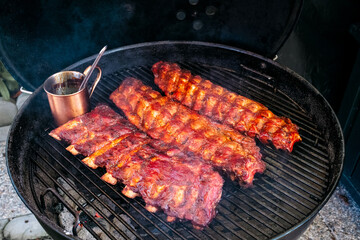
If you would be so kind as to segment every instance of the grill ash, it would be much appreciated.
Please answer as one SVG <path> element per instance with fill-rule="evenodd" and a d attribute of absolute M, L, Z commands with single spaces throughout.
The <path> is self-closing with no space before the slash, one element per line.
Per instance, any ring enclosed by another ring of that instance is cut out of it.
<path fill-rule="evenodd" d="M 120 230 L 124 232 L 128 238 L 132 240 L 137 238 L 117 219 L 120 218 L 134 228 L 131 224 L 131 220 L 124 214 L 117 216 L 112 215 L 109 211 L 103 208 L 103 204 L 107 204 L 114 211 L 116 210 L 116 206 L 104 195 L 99 196 L 101 203 L 97 200 L 92 200 L 92 204 L 101 210 L 102 214 L 104 214 L 108 220 L 104 219 L 91 205 L 87 204 L 87 200 L 81 197 L 76 189 L 73 188 L 61 177 L 56 180 L 66 191 L 66 195 L 59 187 L 57 190 L 63 199 L 71 208 L 76 210 L 79 215 L 79 223 L 76 218 L 67 208 L 62 205 L 62 209 L 59 213 L 58 218 L 60 225 L 64 230 L 67 235 L 77 235 L 79 238 L 88 240 L 92 239 L 96 239 L 91 232 L 95 233 L 100 239 L 105 240 L 110 239 L 99 226 L 105 228 L 109 232 L 117 239 L 125 239 L 115 228 L 111 226 L 110 222 L 117 226 Z M 77 205 L 71 198 L 75 199 L 77 203 L 82 205 L 87 210 L 83 211 L 79 210 Z M 97 223 L 91 220 L 88 215 L 95 217 Z M 90 231 L 86 229 L 90 227 Z M 87 228 L 84 225 L 87 224 Z"/>

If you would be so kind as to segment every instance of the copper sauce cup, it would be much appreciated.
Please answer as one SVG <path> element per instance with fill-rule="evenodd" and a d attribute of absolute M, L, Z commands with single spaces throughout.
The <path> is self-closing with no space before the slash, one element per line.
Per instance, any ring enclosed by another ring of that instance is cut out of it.
<path fill-rule="evenodd" d="M 96 78 L 93 84 L 90 89 L 86 85 L 83 89 L 79 90 L 79 88 L 83 80 L 90 69 L 90 65 L 83 73 L 75 71 L 64 71 L 56 73 L 45 80 L 43 87 L 47 95 L 51 110 L 53 116 L 55 120 L 55 123 L 59 126 L 76 117 L 84 114 L 90 110 L 89 100 L 96 86 L 100 79 L 102 74 L 101 69 L 97 66 L 98 73 Z"/>

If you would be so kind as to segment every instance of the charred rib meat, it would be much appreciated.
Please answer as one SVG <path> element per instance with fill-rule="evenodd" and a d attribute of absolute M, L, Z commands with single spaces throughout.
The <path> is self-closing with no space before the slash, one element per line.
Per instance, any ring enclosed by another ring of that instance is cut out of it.
<path fill-rule="evenodd" d="M 155 83 L 164 91 L 167 96 L 200 113 L 209 117 L 214 120 L 227 125 L 252 137 L 257 137 L 261 142 L 265 143 L 272 142 L 277 149 L 285 149 L 291 152 L 295 143 L 302 140 L 298 132 L 298 127 L 287 118 L 277 116 L 267 109 L 264 105 L 229 91 L 209 81 L 193 75 L 187 70 L 181 69 L 178 64 L 163 62 L 161 61 L 153 65 L 152 70 L 155 77 Z"/>
<path fill-rule="evenodd" d="M 190 109 L 164 96 L 145 85 L 139 80 L 132 78 L 126 78 L 119 88 L 110 95 L 110 99 L 122 110 L 130 121 L 132 123 L 155 139 L 159 139 L 165 143 L 175 146 L 183 152 L 189 155 L 193 155 L 201 158 L 207 162 L 229 173 L 233 180 L 238 179 L 240 184 L 247 185 L 251 184 L 256 171 L 262 173 L 265 169 L 265 164 L 261 159 L 261 154 L 253 139 L 214 122 Z"/>
<path fill-rule="evenodd" d="M 165 144 L 157 142 L 138 130 L 127 121 L 107 106 L 101 104 L 89 113 L 74 119 L 54 130 L 49 134 L 54 138 L 67 141 L 73 145 L 73 153 L 79 152 L 86 156 L 83 162 L 92 168 L 105 167 L 108 172 L 101 178 L 114 185 L 118 180 L 125 184 L 123 194 L 131 198 L 141 196 L 146 203 L 146 209 L 153 212 L 161 208 L 168 216 L 167 221 L 172 221 L 178 218 L 192 221 L 195 228 L 203 228 L 215 217 L 217 204 L 220 200 L 222 191 L 223 180 L 217 172 L 213 171 L 211 166 L 202 162 L 196 158 L 190 158 L 178 152 L 174 151 Z M 82 142 L 80 150 L 76 143 Z M 171 157 L 161 151 L 168 151 Z"/>

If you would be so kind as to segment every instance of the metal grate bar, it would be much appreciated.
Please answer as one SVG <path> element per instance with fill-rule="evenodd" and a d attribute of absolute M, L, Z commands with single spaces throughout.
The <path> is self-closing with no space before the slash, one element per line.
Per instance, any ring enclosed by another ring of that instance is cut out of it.
<path fill-rule="evenodd" d="M 237 231 L 235 231 L 231 226 L 230 222 L 226 222 L 224 218 L 223 219 L 219 219 L 221 218 L 221 214 L 218 215 L 215 219 L 214 218 L 209 226 L 209 227 L 220 234 L 223 239 L 227 239 L 231 238 L 233 239 L 235 235 L 238 239 L 250 239 L 249 236 L 250 235 L 245 235 L 241 233 L 243 232 Z"/>
<path fill-rule="evenodd" d="M 321 163 L 321 167 L 319 167 L 320 164 L 316 164 L 317 162 L 312 161 L 312 160 L 305 156 L 301 157 L 299 153 L 300 152 L 294 152 L 288 162 L 293 164 L 297 166 L 312 175 L 318 178 L 322 181 L 324 181 L 324 177 L 327 176 L 328 176 L 328 172 L 329 168 L 328 166 L 322 164 Z M 311 171 L 317 172 L 315 174 L 312 172 Z"/>
<path fill-rule="evenodd" d="M 232 191 L 224 189 L 223 191 L 224 191 L 227 196 L 226 200 L 235 206 L 240 207 L 242 211 L 243 211 L 253 218 L 257 220 L 257 222 L 261 223 L 261 229 L 265 228 L 273 232 L 277 233 L 282 231 L 286 229 L 286 228 L 283 224 L 272 218 L 266 213 L 261 210 L 259 206 L 255 204 L 253 205 L 248 202 L 245 195 L 238 196 L 238 191 Z"/>
<path fill-rule="evenodd" d="M 283 209 L 277 208 L 279 209 L 275 210 L 272 208 L 270 203 L 266 201 L 260 201 L 259 195 L 252 191 L 247 190 L 246 195 L 243 190 L 236 186 L 237 190 L 241 193 L 242 193 L 244 197 L 248 200 L 247 202 L 257 203 L 256 204 L 256 206 L 259 206 L 258 211 L 260 213 L 269 218 L 274 222 L 280 226 L 284 228 L 286 228 L 291 225 L 292 222 L 294 222 L 294 218 L 290 219 L 289 220 L 289 216 L 285 216 L 285 214 L 291 215 Z M 256 197 L 252 195 L 257 195 L 257 197 Z M 282 218 L 283 222 L 279 220 L 281 220 Z M 259 210 L 262 209 L 264 210 Z M 269 216 L 272 215 L 271 217 Z"/>
<path fill-rule="evenodd" d="M 303 190 L 302 187 L 295 183 L 290 183 L 289 179 L 284 178 L 281 174 L 278 174 L 278 171 L 273 167 L 271 166 L 267 168 L 267 169 L 264 173 L 264 174 L 273 179 L 276 179 L 278 185 L 283 187 L 299 196 L 308 202 L 309 202 L 315 205 L 318 203 L 318 199 L 317 197 L 315 201 L 313 196 L 313 195 Z"/>
<path fill-rule="evenodd" d="M 206 229 L 206 230 L 208 233 L 207 234 L 215 237 L 215 239 L 228 239 L 233 238 L 236 236 L 227 233 L 226 231 L 224 234 L 224 229 L 223 225 L 220 225 L 219 227 L 219 223 L 220 222 L 216 221 L 216 217 Z M 238 239 L 240 238 L 238 237 L 237 237 Z M 230 235 L 232 236 L 229 236 Z"/>
<path fill-rule="evenodd" d="M 267 168 L 272 170 L 273 172 L 277 172 L 279 176 L 280 175 L 287 179 L 292 180 L 292 184 L 298 187 L 307 193 L 318 197 L 320 198 L 321 190 L 322 189 L 314 189 L 311 185 L 311 184 L 307 182 L 303 179 L 295 174 L 285 169 L 284 169 L 282 165 L 277 162 L 277 161 L 266 156 L 262 158 L 267 164 Z M 281 169 L 278 168 L 283 168 Z"/>
<path fill-rule="evenodd" d="M 321 151 L 314 147 L 310 146 L 307 142 L 303 142 L 301 145 L 297 146 L 298 150 L 297 152 L 303 152 L 302 157 L 306 158 L 311 161 L 312 161 L 316 164 L 321 165 L 323 168 L 328 169 L 329 169 L 328 162 L 329 164 L 328 158 L 328 154 Z M 311 159 L 310 157 L 311 155 Z"/>
<path fill-rule="evenodd" d="M 291 209 L 291 210 L 295 216 L 294 217 L 300 220 L 301 219 L 302 219 L 306 216 L 304 213 L 304 209 L 299 209 L 302 208 L 299 204 L 295 204 L 293 199 L 288 197 L 288 196 L 284 194 L 286 196 L 281 196 L 274 191 L 269 191 L 270 184 L 267 184 L 267 188 L 266 186 L 265 188 L 263 182 L 261 185 L 260 183 L 256 185 L 257 187 L 258 188 L 272 196 L 277 199 L 278 199 L 277 202 L 281 202 L 281 203 L 290 207 Z M 269 201 L 272 201 L 270 198 Z M 308 210 L 307 208 L 306 211 Z"/>
<path fill-rule="evenodd" d="M 218 206 L 219 212 L 219 216 L 220 216 L 233 224 L 236 228 L 240 229 L 255 239 L 260 237 L 251 231 L 249 231 L 254 229 L 252 225 L 251 225 L 242 217 L 238 215 L 234 215 L 226 206 L 223 202 L 224 201 L 221 201 Z M 242 223 L 246 223 L 246 228 L 240 224 L 236 222 L 236 220 L 230 218 L 237 218 L 241 219 Z M 261 231 L 258 230 L 260 230 L 262 229 L 255 229 L 257 230 L 263 234 L 260 236 L 264 237 L 264 236 L 268 238 L 270 236 L 269 235 Z"/>
<path fill-rule="evenodd" d="M 309 169 L 306 165 L 302 166 L 297 162 L 292 159 L 292 156 L 289 156 L 285 157 L 277 152 L 273 151 L 271 151 L 267 148 L 263 148 L 264 153 L 270 158 L 270 156 L 273 160 L 273 162 L 275 162 L 286 161 L 292 164 L 288 164 L 282 168 L 284 172 L 289 170 L 284 170 L 284 168 L 287 168 L 295 174 L 291 174 L 295 176 L 299 175 L 299 180 L 313 189 L 319 192 L 322 192 L 322 189 L 327 187 L 326 186 L 323 180 L 317 176 L 318 172 L 314 169 L 313 168 Z M 293 165 L 297 166 L 296 167 L 296 168 L 292 166 Z M 316 186 L 312 185 L 314 184 L 318 185 Z M 306 179 L 307 181 L 304 180 Z"/>
<path fill-rule="evenodd" d="M 141 79 L 139 80 L 143 81 L 147 84 L 151 86 L 157 90 L 161 92 L 161 91 L 158 87 L 154 82 L 154 78 L 150 71 L 151 70 L 147 70 L 147 72 L 144 68 L 140 67 L 142 68 L 134 69 L 130 69 L 126 72 L 129 74 L 135 77 Z M 121 76 L 125 77 L 127 75 L 123 74 L 118 75 Z"/>
<path fill-rule="evenodd" d="M 244 64 L 241 63 L 240 66 L 242 67 L 243 71 L 247 71 L 245 72 L 250 73 L 258 76 L 259 77 L 269 80 L 273 79 L 274 78 L 266 74 L 260 72 L 256 70 L 244 65 Z"/>
<path fill-rule="evenodd" d="M 326 152 L 327 151 L 327 147 L 325 145 L 324 141 L 315 136 L 309 136 L 309 135 L 306 131 L 305 133 L 301 127 L 300 127 L 299 131 L 301 136 L 303 140 L 303 142 L 308 142 L 308 144 L 312 143 L 312 148 L 316 148 L 321 151 L 324 152 L 324 151 Z M 326 154 L 328 153 L 324 153 L 322 154 Z"/>
<path fill-rule="evenodd" d="M 302 214 L 304 212 L 309 212 L 315 205 L 316 207 L 316 201 L 310 198 L 309 200 L 305 198 L 305 194 L 300 193 L 293 189 L 291 189 L 280 182 L 279 183 L 281 184 L 274 184 L 271 178 L 267 175 L 271 175 L 271 172 L 270 174 L 266 174 L 266 176 L 262 178 L 261 179 L 257 184 L 260 185 L 264 185 L 267 187 L 261 187 L 267 191 L 268 187 L 269 188 L 275 192 L 276 192 L 276 191 L 284 197 L 282 197 L 283 201 L 288 203 L 289 205 L 291 201 L 293 206 L 294 204 L 295 209 L 300 210 L 302 210 Z M 276 197 L 276 193 L 272 194 Z"/>
<path fill-rule="evenodd" d="M 225 198 L 220 202 L 221 206 L 226 206 L 229 210 L 232 210 L 232 213 L 243 220 L 245 224 L 258 231 L 259 238 L 260 237 L 266 236 L 267 240 L 271 236 L 282 230 L 282 228 L 276 225 L 277 229 L 269 227 L 268 226 L 270 222 L 268 220 L 264 220 L 262 215 L 258 213 L 248 204 L 240 200 L 241 198 L 237 199 L 228 192 L 223 192 L 226 194 L 226 198 Z"/>
<path fill-rule="evenodd" d="M 292 174 L 288 171 L 284 169 L 278 170 L 283 166 L 279 164 L 276 161 L 271 159 L 266 156 L 262 158 L 267 164 L 267 169 L 281 178 L 288 181 L 289 183 L 290 184 L 295 186 L 299 189 L 305 193 L 310 195 L 311 196 L 315 196 L 319 199 L 321 199 L 321 192 L 312 188 L 309 183 L 308 183 L 299 177 Z M 267 172 L 263 173 L 266 174 L 266 173 Z"/>
<path fill-rule="evenodd" d="M 299 164 L 302 163 L 311 168 L 314 169 L 320 173 L 324 175 L 328 175 L 329 166 L 326 163 L 328 160 L 316 154 L 305 154 L 309 151 L 311 151 L 311 149 L 307 149 L 302 146 L 307 144 L 304 142 L 297 147 L 296 151 L 292 152 L 292 158 L 296 160 Z"/>
<path fill-rule="evenodd" d="M 128 71 L 130 72 L 134 75 L 140 78 L 140 80 L 145 79 L 150 83 L 158 88 L 160 92 L 162 92 L 154 82 L 154 76 L 150 69 L 151 68 L 146 68 L 142 67 L 138 69 L 135 70 L 137 71 L 132 70 Z"/>
<path fill-rule="evenodd" d="M 260 191 L 261 190 L 257 188 L 255 192 L 252 188 L 250 191 L 251 192 L 255 195 L 257 195 L 266 200 L 266 202 L 271 203 L 273 207 L 271 207 L 272 211 L 275 211 L 276 208 L 281 209 L 285 214 L 289 215 L 294 219 L 290 219 L 289 221 L 294 222 L 294 221 L 295 218 L 298 222 L 300 220 L 299 216 L 293 213 L 293 212 L 297 210 L 293 208 L 290 209 L 283 205 L 286 205 L 291 206 L 288 204 L 284 202 L 286 201 L 281 200 L 278 198 L 274 199 L 274 200 L 269 197 L 268 197 Z M 274 201 L 277 199 L 278 199 L 284 204 L 279 204 L 279 203 Z M 286 217 L 284 214 L 282 217 Z M 271 194 L 272 196 L 274 195 L 272 194 Z M 257 199 L 256 197 L 255 199 Z M 281 206 L 283 207 L 280 207 Z"/>

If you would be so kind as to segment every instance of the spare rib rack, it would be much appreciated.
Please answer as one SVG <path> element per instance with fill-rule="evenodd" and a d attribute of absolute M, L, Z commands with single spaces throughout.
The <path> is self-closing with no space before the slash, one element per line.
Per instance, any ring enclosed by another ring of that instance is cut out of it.
<path fill-rule="evenodd" d="M 79 229 L 84 226 L 97 240 L 101 238 L 92 230 L 95 225 L 110 239 L 116 239 L 114 232 L 110 232 L 100 223 L 100 219 L 109 223 L 119 235 L 126 239 L 219 239 L 262 239 L 279 238 L 301 225 L 314 216 L 332 188 L 329 184 L 334 176 L 330 174 L 332 165 L 329 161 L 328 144 L 323 132 L 313 120 L 311 115 L 289 96 L 271 84 L 272 77 L 254 70 L 242 63 L 240 71 L 192 62 L 177 62 L 181 66 L 230 90 L 264 104 L 277 115 L 289 117 L 298 126 L 303 141 L 296 144 L 291 154 L 257 142 L 267 166 L 265 173 L 255 176 L 253 187 L 243 188 L 225 177 L 226 181 L 224 185 L 222 198 L 217 208 L 218 214 L 208 227 L 201 231 L 194 229 L 189 222 L 167 223 L 164 212 L 152 213 L 147 211 L 141 198 L 129 199 L 121 194 L 122 185 L 111 186 L 99 178 L 105 173 L 104 169 L 90 169 L 81 162 L 82 156 L 74 156 L 65 150 L 66 144 L 51 138 L 48 134 L 55 126 L 50 115 L 44 112 L 44 119 L 37 124 L 31 138 L 28 164 L 30 173 L 28 179 L 31 190 L 27 196 L 22 195 L 26 204 L 36 206 L 31 209 L 48 219 L 51 231 L 63 231 L 57 222 L 57 206 L 67 207 L 77 220 L 72 231 L 65 234 L 76 236 Z M 151 66 L 155 61 L 147 64 L 122 69 L 103 76 L 91 99 L 92 110 L 98 103 L 106 103 L 115 110 L 122 114 L 108 98 L 126 77 L 134 77 L 155 88 Z M 59 177 L 74 189 L 85 201 L 76 200 L 65 187 L 59 184 Z M 59 189 L 77 205 L 76 209 L 72 209 L 57 192 Z M 118 224 L 113 223 L 113 219 L 117 219 L 130 233 L 125 234 Z M 88 211 L 89 207 L 97 211 L 98 217 Z M 46 96 L 42 93 L 37 93 L 42 94 L 40 101 L 46 102 Z M 14 149 L 14 142 L 9 141 L 8 147 Z M 130 222 L 123 219 L 120 215 L 126 215 Z"/>

